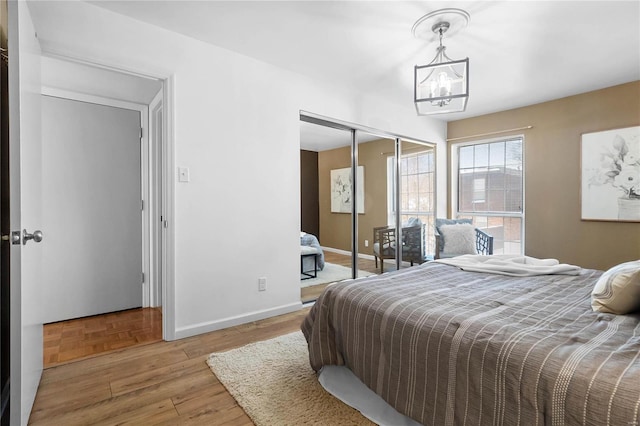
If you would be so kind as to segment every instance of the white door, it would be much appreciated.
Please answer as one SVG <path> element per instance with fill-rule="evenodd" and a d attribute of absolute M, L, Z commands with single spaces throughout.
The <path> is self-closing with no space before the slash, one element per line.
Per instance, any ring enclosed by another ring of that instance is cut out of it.
<path fill-rule="evenodd" d="M 41 228 L 41 167 L 42 163 L 40 109 L 40 49 L 26 1 L 8 1 L 9 94 L 10 132 L 9 138 L 10 200 L 10 229 L 22 234 L 25 229 L 30 233 Z M 42 351 L 43 345 L 41 309 L 42 305 L 41 283 L 42 249 L 46 242 L 46 229 L 42 228 L 45 240 L 38 244 L 31 240 L 25 244 L 21 234 L 18 244 L 11 245 L 10 257 L 11 349 L 11 378 L 10 405 L 12 425 L 26 424 L 32 407 L 42 371 Z"/>
<path fill-rule="evenodd" d="M 48 96 L 42 96 L 43 165 L 43 225 L 47 233 L 47 244 L 43 248 L 44 297 L 47 302 L 43 309 L 45 323 L 140 307 L 142 303 L 142 241 L 140 112 L 132 110 Z"/>

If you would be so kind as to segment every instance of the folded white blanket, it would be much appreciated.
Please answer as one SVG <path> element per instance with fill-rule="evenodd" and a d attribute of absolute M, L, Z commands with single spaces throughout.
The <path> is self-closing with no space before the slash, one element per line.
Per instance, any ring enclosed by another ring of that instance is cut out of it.
<path fill-rule="evenodd" d="M 554 259 L 539 259 L 527 256 L 515 255 L 463 255 L 456 257 L 436 260 L 436 262 L 454 266 L 466 271 L 481 272 L 512 276 L 520 276 L 553 275 L 557 274 L 572 275 L 578 275 L 581 269 L 580 267 L 568 264 L 560 264 L 558 260 Z"/>

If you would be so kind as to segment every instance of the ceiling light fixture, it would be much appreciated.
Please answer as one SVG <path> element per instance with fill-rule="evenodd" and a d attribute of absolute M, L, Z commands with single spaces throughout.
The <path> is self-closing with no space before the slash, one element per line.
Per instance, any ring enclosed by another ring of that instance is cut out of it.
<path fill-rule="evenodd" d="M 429 115 L 465 111 L 469 95 L 469 59 L 453 60 L 445 53 L 446 47 L 441 43 L 445 33 L 454 34 L 467 25 L 469 20 L 469 14 L 464 10 L 452 8 L 448 8 L 432 12 L 419 19 L 414 25 L 412 29 L 414 37 L 431 41 L 437 39 L 439 43 L 434 59 L 428 65 L 415 65 L 414 70 L 414 102 L 418 115 Z"/>

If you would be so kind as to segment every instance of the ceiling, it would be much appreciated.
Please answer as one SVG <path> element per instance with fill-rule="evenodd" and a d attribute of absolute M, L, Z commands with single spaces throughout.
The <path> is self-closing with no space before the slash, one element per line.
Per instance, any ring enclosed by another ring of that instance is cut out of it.
<path fill-rule="evenodd" d="M 416 2 L 394 1 L 161 1 L 91 1 L 101 7 L 303 74 L 364 92 L 371 92 L 391 102 L 412 106 L 413 86 L 413 65 L 429 63 L 435 54 L 436 43 L 414 39 L 411 30 L 415 21 L 428 12 L 447 7 L 464 8 L 471 16 L 468 27 L 444 39 L 448 55 L 454 59 L 470 58 L 470 97 L 466 112 L 433 116 L 448 121 L 529 105 L 640 79 L 640 1 L 426 1 Z"/>

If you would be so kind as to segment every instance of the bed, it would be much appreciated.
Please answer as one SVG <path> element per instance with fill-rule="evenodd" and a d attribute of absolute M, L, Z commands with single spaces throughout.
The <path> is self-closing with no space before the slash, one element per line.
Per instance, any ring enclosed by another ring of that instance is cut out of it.
<path fill-rule="evenodd" d="M 365 384 L 399 412 L 425 425 L 640 425 L 640 314 L 618 315 L 594 312 L 590 305 L 591 292 L 602 271 L 580 269 L 577 275 L 545 275 L 530 277 L 516 277 L 478 272 L 467 272 L 446 264 L 431 262 L 419 266 L 368 278 L 343 282 L 328 287 L 313 306 L 301 327 L 308 343 L 311 367 L 318 372 L 326 365 L 345 365 Z"/>
<path fill-rule="evenodd" d="M 316 254 L 315 259 L 311 258 L 304 258 L 303 257 L 301 271 L 317 270 L 323 270 L 325 262 L 324 258 L 324 254 L 321 246 L 316 236 L 312 234 L 301 232 L 300 235 L 300 243 L 301 247 L 311 247 L 315 249 Z"/>

